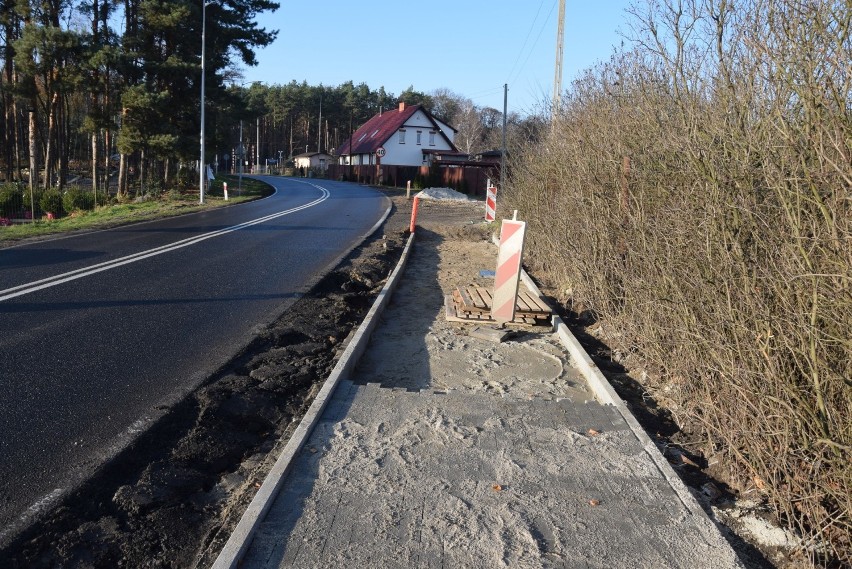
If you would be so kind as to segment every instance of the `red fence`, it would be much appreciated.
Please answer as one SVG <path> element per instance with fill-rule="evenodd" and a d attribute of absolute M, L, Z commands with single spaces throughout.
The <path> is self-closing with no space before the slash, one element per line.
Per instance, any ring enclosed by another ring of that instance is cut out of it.
<path fill-rule="evenodd" d="M 407 166 L 385 165 L 378 166 L 374 165 L 353 166 L 334 164 L 330 165 L 327 172 L 328 178 L 340 180 L 355 181 L 366 184 L 378 184 L 404 188 L 409 180 L 413 187 L 419 183 L 421 187 L 449 187 L 472 196 L 485 195 L 487 179 L 499 180 L 499 164 L 487 162 L 460 162 L 458 163 L 439 163 L 431 169 L 426 166 L 417 167 Z"/>

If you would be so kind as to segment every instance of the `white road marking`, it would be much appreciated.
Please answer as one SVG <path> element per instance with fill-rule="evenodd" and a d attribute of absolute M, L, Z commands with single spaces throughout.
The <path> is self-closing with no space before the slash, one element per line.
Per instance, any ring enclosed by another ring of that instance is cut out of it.
<path fill-rule="evenodd" d="M 135 262 L 196 244 L 202 241 L 246 228 L 315 206 L 328 199 L 330 193 L 327 189 L 311 184 L 322 192 L 321 197 L 313 201 L 297 207 L 272 214 L 233 226 L 185 239 L 166 245 L 129 255 L 109 261 L 96 264 L 3 290 L 0 290 L 0 302 L 51 287 Z"/>

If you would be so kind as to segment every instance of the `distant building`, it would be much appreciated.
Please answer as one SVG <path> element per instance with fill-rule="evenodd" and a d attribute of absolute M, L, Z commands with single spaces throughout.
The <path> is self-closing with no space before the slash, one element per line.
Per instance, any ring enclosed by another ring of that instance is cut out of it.
<path fill-rule="evenodd" d="M 408 106 L 401 102 L 398 109 L 381 112 L 366 122 L 345 142 L 336 151 L 339 165 L 366 166 L 404 166 L 413 167 L 428 166 L 435 156 L 460 155 L 453 142 L 457 130 L 435 118 L 431 113 L 419 105 Z M 382 175 L 377 168 L 376 179 L 381 179 Z"/>
<path fill-rule="evenodd" d="M 499 163 L 502 155 L 502 151 L 498 149 L 494 149 L 488 150 L 475 155 L 474 160 L 480 162 L 488 162 Z"/>
<path fill-rule="evenodd" d="M 296 169 L 302 168 L 306 170 L 318 169 L 323 171 L 327 170 L 328 166 L 333 162 L 334 158 L 329 154 L 322 152 L 305 152 L 294 157 L 294 164 Z"/>
<path fill-rule="evenodd" d="M 362 125 L 353 135 L 336 150 L 337 163 L 328 170 L 329 177 L 363 183 L 405 187 L 409 184 L 425 183 L 452 188 L 474 195 L 485 193 L 487 178 L 499 176 L 499 160 L 471 161 L 470 156 L 458 150 L 454 143 L 456 131 L 453 127 L 439 120 L 420 105 L 409 106 L 401 102 L 397 109 L 381 112 Z"/>

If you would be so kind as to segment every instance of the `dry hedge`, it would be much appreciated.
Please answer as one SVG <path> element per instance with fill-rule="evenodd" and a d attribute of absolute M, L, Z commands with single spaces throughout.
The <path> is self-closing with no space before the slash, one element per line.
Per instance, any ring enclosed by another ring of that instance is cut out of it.
<path fill-rule="evenodd" d="M 732 481 L 764 492 L 783 520 L 803 534 L 803 549 L 814 564 L 852 563 L 852 206 L 852 3 L 840 1 L 804 2 L 796 0 L 656 0 L 632 11 L 634 48 L 585 73 L 566 94 L 548 139 L 517 150 L 506 197 L 528 222 L 528 263 L 566 291 L 566 297 L 594 311 L 619 331 L 620 349 L 637 354 L 658 371 L 655 388 L 682 425 L 707 437 L 705 453 L 726 455 Z"/>

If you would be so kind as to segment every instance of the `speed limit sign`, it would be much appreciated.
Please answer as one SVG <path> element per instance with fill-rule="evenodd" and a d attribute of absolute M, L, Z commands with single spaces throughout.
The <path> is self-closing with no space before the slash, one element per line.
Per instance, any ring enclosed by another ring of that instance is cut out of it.
<path fill-rule="evenodd" d="M 383 157 L 385 154 L 385 150 L 383 147 L 379 147 L 376 151 L 376 155 L 379 157 Z"/>

